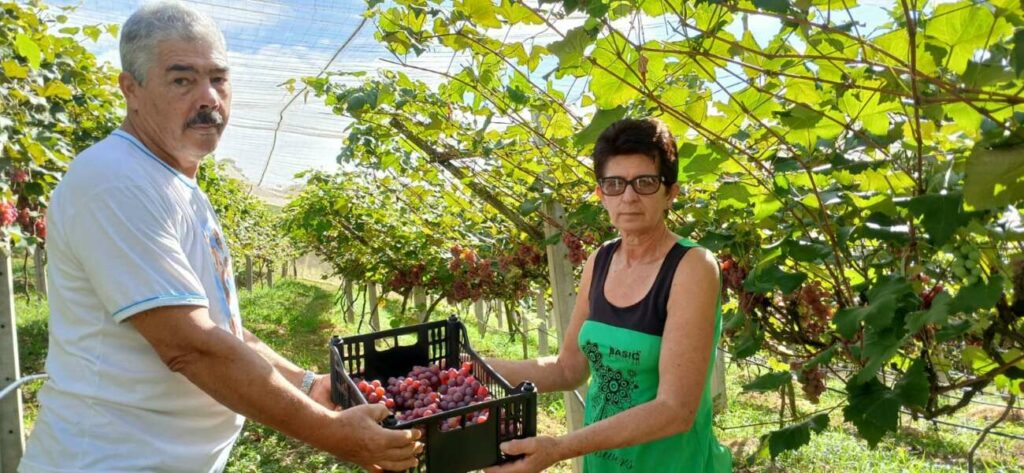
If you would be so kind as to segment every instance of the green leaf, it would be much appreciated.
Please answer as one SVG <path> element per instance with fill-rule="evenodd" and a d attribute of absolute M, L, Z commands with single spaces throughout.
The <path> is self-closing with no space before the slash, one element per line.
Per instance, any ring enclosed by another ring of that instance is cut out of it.
<path fill-rule="evenodd" d="M 832 251 L 830 247 L 821 243 L 787 239 L 783 245 L 784 250 L 787 255 L 797 261 L 802 262 L 811 263 L 820 262 L 832 255 Z"/>
<path fill-rule="evenodd" d="M 742 311 L 729 311 L 724 314 L 724 322 L 722 328 L 723 331 L 732 331 L 737 330 L 743 326 L 746 320 L 746 318 Z"/>
<path fill-rule="evenodd" d="M 981 347 L 971 346 L 966 346 L 961 351 L 961 357 L 963 364 L 967 366 L 973 373 L 980 376 L 985 374 L 999 366 L 998 363 L 991 359 L 987 353 Z"/>
<path fill-rule="evenodd" d="M 499 15 L 507 20 L 511 24 L 541 24 L 545 20 L 532 12 L 529 8 L 517 2 L 513 2 L 509 0 L 502 0 L 500 5 L 496 10 Z"/>
<path fill-rule="evenodd" d="M 909 407 L 913 407 L 924 408 L 929 398 L 930 386 L 925 373 L 925 362 L 923 358 L 918 358 L 911 366 L 900 380 L 895 384 L 894 389 L 902 404 Z"/>
<path fill-rule="evenodd" d="M 816 415 L 805 421 L 798 424 L 791 425 L 769 433 L 766 438 L 769 448 L 771 458 L 774 459 L 780 454 L 785 451 L 798 449 L 802 446 L 808 444 L 810 440 L 810 432 L 819 433 L 825 430 L 829 423 L 828 413 L 822 413 Z"/>
<path fill-rule="evenodd" d="M 887 276 L 877 282 L 868 292 L 868 299 L 872 304 L 881 303 L 888 300 L 894 301 L 897 309 L 902 309 L 906 310 L 918 307 L 920 300 L 914 293 L 912 286 L 903 277 Z M 891 317 L 886 316 L 882 314 L 873 314 L 865 320 L 873 328 L 880 329 L 889 326 Z"/>
<path fill-rule="evenodd" d="M 764 332 L 760 328 L 757 322 L 748 320 L 744 330 L 731 339 L 732 351 L 733 356 L 740 359 L 743 359 L 753 355 L 759 351 L 764 341 Z"/>
<path fill-rule="evenodd" d="M 857 235 L 859 236 L 881 240 L 897 244 L 906 244 L 909 240 L 909 231 L 905 221 L 895 219 L 879 212 L 874 212 L 867 217 L 860 226 L 857 227 Z"/>
<path fill-rule="evenodd" d="M 914 296 L 910 285 L 902 278 L 879 281 L 868 293 L 869 305 L 860 307 L 848 307 L 837 312 L 833 319 L 838 332 L 847 339 L 852 338 L 860 327 L 861 322 L 875 330 L 883 330 L 889 326 L 898 308 L 902 305 L 913 304 L 906 298 Z"/>
<path fill-rule="evenodd" d="M 911 198 L 905 205 L 914 215 L 920 217 L 923 225 L 929 236 L 933 245 L 942 246 L 952 237 L 956 230 L 967 223 L 969 219 L 963 210 L 962 201 L 962 195 L 958 192 L 943 194 L 927 194 Z"/>
<path fill-rule="evenodd" d="M 807 274 L 802 272 L 792 273 L 787 272 L 775 265 L 773 265 L 756 270 L 743 281 L 743 288 L 751 292 L 767 293 L 777 287 L 784 293 L 788 294 L 798 288 L 807 278 Z"/>
<path fill-rule="evenodd" d="M 759 222 L 773 215 L 784 206 L 784 203 L 770 193 L 759 197 L 754 200 L 754 209 L 753 222 Z"/>
<path fill-rule="evenodd" d="M 1024 70 L 1024 28 L 1018 28 L 1013 37 L 1012 61 L 1015 73 L 1019 78 Z"/>
<path fill-rule="evenodd" d="M 992 149 L 976 147 L 967 161 L 964 189 L 964 196 L 967 204 L 977 209 L 1002 208 L 1024 199 L 1024 144 L 1012 147 Z"/>
<path fill-rule="evenodd" d="M 976 50 L 986 47 L 991 39 L 999 40 L 1012 31 L 1012 27 L 1002 18 L 996 18 L 987 6 L 979 5 L 970 6 L 964 2 L 953 4 L 943 4 L 936 7 L 931 19 L 927 23 L 925 29 L 926 35 L 939 41 L 949 49 L 944 62 L 950 70 L 958 74 L 963 73 L 969 60 Z"/>
<path fill-rule="evenodd" d="M 784 14 L 788 13 L 790 9 L 790 5 L 788 0 L 753 0 L 754 5 L 758 8 L 765 11 Z"/>
<path fill-rule="evenodd" d="M 698 148 L 694 143 L 685 143 L 680 146 L 679 182 L 683 183 L 699 181 L 712 182 L 718 179 L 720 175 L 722 166 L 729 158 L 725 156 L 714 153 L 704 148 Z"/>
<path fill-rule="evenodd" d="M 720 233 L 712 231 L 707 231 L 698 241 L 699 245 L 711 251 L 716 252 L 721 250 L 736 240 L 735 235 Z"/>
<path fill-rule="evenodd" d="M 873 376 L 867 382 L 860 384 L 848 383 L 847 388 L 849 403 L 843 410 L 845 420 L 851 422 L 856 426 L 861 437 L 865 438 L 872 448 L 876 446 L 886 432 L 895 432 L 897 428 L 899 410 L 901 403 L 897 394 L 885 386 Z"/>
<path fill-rule="evenodd" d="M 743 209 L 748 207 L 752 195 L 749 188 L 742 183 L 723 183 L 718 189 L 716 193 L 716 200 L 721 208 Z"/>
<path fill-rule="evenodd" d="M 1002 295 L 1003 289 L 1003 279 L 1001 275 L 995 275 L 986 283 L 980 280 L 974 284 L 962 288 L 953 299 L 948 311 L 952 314 L 961 313 L 969 314 L 981 309 L 988 309 L 994 307 Z"/>
<path fill-rule="evenodd" d="M 577 146 L 585 146 L 594 143 L 602 132 L 611 124 L 621 119 L 626 114 L 626 108 L 622 106 L 607 110 L 598 110 L 594 115 L 589 125 L 574 136 Z"/>
<path fill-rule="evenodd" d="M 524 216 L 529 215 L 537 211 L 543 203 L 542 199 L 538 198 L 536 199 L 528 200 L 524 200 L 519 207 L 519 213 Z"/>
<path fill-rule="evenodd" d="M 838 346 L 834 345 L 825 350 L 824 350 L 814 357 L 810 359 L 802 365 L 802 369 L 809 370 L 817 366 L 829 363 L 834 355 L 834 354 Z"/>
<path fill-rule="evenodd" d="M 568 31 L 564 39 L 550 43 L 547 49 L 557 56 L 559 60 L 559 68 L 564 69 L 578 67 L 580 64 L 586 49 L 595 39 L 594 35 L 583 26 L 579 26 Z"/>
<path fill-rule="evenodd" d="M 857 331 L 860 327 L 860 323 L 865 319 L 872 309 L 869 305 L 868 307 L 848 307 L 840 310 L 833 316 L 833 324 L 836 326 L 837 330 L 844 338 L 849 339 L 853 338 Z"/>
<path fill-rule="evenodd" d="M 942 343 L 959 337 L 970 330 L 973 324 L 968 320 L 963 320 L 959 322 L 949 324 L 937 332 L 936 333 L 936 341 Z"/>
<path fill-rule="evenodd" d="M 38 69 L 41 62 L 41 52 L 39 46 L 27 35 L 23 33 L 19 33 L 16 35 L 15 46 L 16 53 L 27 60 L 33 69 Z"/>
<path fill-rule="evenodd" d="M 66 99 L 72 99 L 72 90 L 59 80 L 52 80 L 47 83 L 40 93 L 41 97 L 56 97 Z"/>
<path fill-rule="evenodd" d="M 774 372 L 759 376 L 751 382 L 742 386 L 744 392 L 760 392 L 775 391 L 783 386 L 791 383 L 792 379 L 792 374 L 788 371 L 784 372 Z"/>
<path fill-rule="evenodd" d="M 82 31 L 84 35 L 88 37 L 94 41 L 92 42 L 98 42 L 99 38 L 102 34 L 102 30 L 98 26 L 92 25 L 85 25 Z"/>
<path fill-rule="evenodd" d="M 951 296 L 945 292 L 941 292 L 932 300 L 931 307 L 926 311 L 915 312 L 908 315 L 906 327 L 908 332 L 912 334 L 916 333 L 926 325 L 931 324 L 940 327 L 944 326 L 947 322 L 948 317 L 952 300 Z"/>
<path fill-rule="evenodd" d="M 902 337 L 905 331 L 901 326 L 894 326 L 879 330 L 869 328 L 865 330 L 863 350 L 860 355 L 865 364 L 853 380 L 857 383 L 862 383 L 877 376 L 879 369 L 896 354 L 902 343 Z"/>
<path fill-rule="evenodd" d="M 23 79 L 28 77 L 29 68 L 22 66 L 13 60 L 7 60 L 2 63 L 4 74 L 7 78 L 14 79 Z"/>
<path fill-rule="evenodd" d="M 491 28 L 499 28 L 503 25 L 497 17 L 495 7 L 490 0 L 464 0 L 461 5 L 457 1 L 454 5 L 455 9 L 463 12 L 474 24 Z"/>

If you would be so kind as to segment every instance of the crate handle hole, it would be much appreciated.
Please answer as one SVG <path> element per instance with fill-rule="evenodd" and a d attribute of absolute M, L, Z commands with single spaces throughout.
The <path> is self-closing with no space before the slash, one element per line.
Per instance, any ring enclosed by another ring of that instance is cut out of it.
<path fill-rule="evenodd" d="M 419 341 L 419 338 L 417 334 L 407 334 L 403 335 L 393 336 L 380 338 L 374 341 L 374 346 L 377 352 L 387 351 L 391 349 L 407 347 L 417 345 Z"/>

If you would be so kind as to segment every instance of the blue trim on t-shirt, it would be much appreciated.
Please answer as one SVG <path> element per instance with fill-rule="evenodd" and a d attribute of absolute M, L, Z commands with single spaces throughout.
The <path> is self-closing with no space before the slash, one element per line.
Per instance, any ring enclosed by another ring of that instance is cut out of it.
<path fill-rule="evenodd" d="M 112 315 L 113 318 L 117 318 L 119 314 L 129 310 L 134 307 L 147 303 L 159 300 L 177 300 L 181 302 L 195 303 L 198 302 L 208 303 L 208 299 L 203 295 L 195 293 L 183 293 L 181 294 L 171 294 L 151 297 L 130 304 L 116 311 Z"/>
<path fill-rule="evenodd" d="M 112 136 L 118 137 L 127 141 L 145 155 L 159 164 L 169 171 L 190 188 L 194 190 L 198 187 L 196 183 L 188 178 L 183 174 L 160 159 L 135 137 L 120 129 L 113 131 Z"/>

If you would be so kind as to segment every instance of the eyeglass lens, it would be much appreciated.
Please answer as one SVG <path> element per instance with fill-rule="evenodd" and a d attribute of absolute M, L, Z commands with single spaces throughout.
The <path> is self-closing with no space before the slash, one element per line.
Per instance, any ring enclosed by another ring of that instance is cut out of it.
<path fill-rule="evenodd" d="M 620 177 L 607 177 L 600 180 L 600 185 L 603 193 L 612 196 L 619 195 L 624 193 L 627 185 L 631 185 L 637 194 L 648 195 L 655 193 L 660 188 L 661 180 L 659 176 L 651 175 L 642 175 L 630 180 Z"/>

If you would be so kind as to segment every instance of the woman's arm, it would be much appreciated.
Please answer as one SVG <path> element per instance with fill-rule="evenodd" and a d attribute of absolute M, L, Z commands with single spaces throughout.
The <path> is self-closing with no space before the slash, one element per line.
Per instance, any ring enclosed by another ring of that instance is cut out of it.
<path fill-rule="evenodd" d="M 574 389 L 585 382 L 590 374 L 586 359 L 578 346 L 578 336 L 582 325 L 589 315 L 589 291 L 596 251 L 588 259 L 584 267 L 571 318 L 557 356 L 552 356 L 531 360 L 513 360 L 491 359 L 486 360 L 501 376 L 513 386 L 525 380 L 531 381 L 540 392 L 564 391 Z"/>
<path fill-rule="evenodd" d="M 689 253 L 681 262 L 673 280 L 660 355 L 659 373 L 660 379 L 656 398 L 559 438 L 544 436 L 506 442 L 501 449 L 508 454 L 526 454 L 525 459 L 486 471 L 490 473 L 514 473 L 539 471 L 558 461 L 602 450 L 621 448 L 648 442 L 689 430 L 693 424 L 704 386 L 713 346 L 716 306 L 719 292 L 718 263 L 707 250 L 697 250 Z"/>

